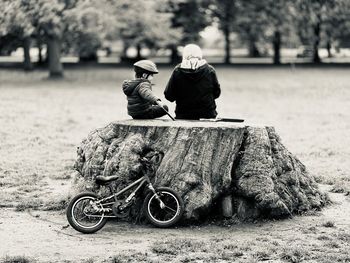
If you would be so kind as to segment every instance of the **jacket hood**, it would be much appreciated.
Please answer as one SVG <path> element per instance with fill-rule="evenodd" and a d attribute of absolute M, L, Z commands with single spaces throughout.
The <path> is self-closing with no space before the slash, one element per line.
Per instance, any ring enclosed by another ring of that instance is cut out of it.
<path fill-rule="evenodd" d="M 182 68 L 179 65 L 177 69 L 180 74 L 186 78 L 188 78 L 192 80 L 193 81 L 197 81 L 203 78 L 210 70 L 210 68 L 208 64 L 207 63 L 203 65 L 194 70 Z"/>
<path fill-rule="evenodd" d="M 137 79 L 133 80 L 125 80 L 123 83 L 122 88 L 125 95 L 131 95 L 134 91 L 137 86 L 142 82 L 146 82 L 149 80 L 141 79 Z"/>

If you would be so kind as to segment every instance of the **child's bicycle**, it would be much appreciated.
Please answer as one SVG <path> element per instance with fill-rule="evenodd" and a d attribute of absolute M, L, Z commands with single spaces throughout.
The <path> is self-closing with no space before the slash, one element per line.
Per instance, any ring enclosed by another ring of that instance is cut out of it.
<path fill-rule="evenodd" d="M 160 187 L 156 189 L 153 186 L 148 175 L 148 171 L 152 165 L 147 158 L 141 158 L 142 170 L 143 175 L 142 177 L 116 193 L 113 190 L 110 183 L 118 179 L 118 176 L 100 176 L 96 177 L 96 183 L 100 185 L 104 185 L 109 187 L 112 195 L 104 198 L 99 198 L 94 192 L 88 192 L 80 193 L 71 200 L 68 206 L 66 214 L 69 224 L 76 230 L 86 234 L 93 233 L 101 229 L 106 223 L 108 218 L 124 218 L 128 216 L 130 212 L 130 208 L 135 204 L 136 194 L 145 184 L 148 188 L 149 192 L 144 200 L 143 209 L 147 219 L 155 226 L 164 228 L 172 226 L 178 222 L 182 216 L 184 209 L 183 201 L 179 194 L 170 188 L 166 187 Z M 136 187 L 126 198 L 120 198 L 126 191 Z"/>

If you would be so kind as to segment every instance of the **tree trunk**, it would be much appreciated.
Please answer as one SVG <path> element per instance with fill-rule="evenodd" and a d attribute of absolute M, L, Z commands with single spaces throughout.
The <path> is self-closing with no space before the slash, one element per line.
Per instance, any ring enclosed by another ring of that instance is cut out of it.
<path fill-rule="evenodd" d="M 123 48 L 122 53 L 120 58 L 122 62 L 126 62 L 128 60 L 127 51 L 129 47 L 129 46 L 125 41 L 123 44 Z"/>
<path fill-rule="evenodd" d="M 327 42 L 327 48 L 328 58 L 331 58 L 332 56 L 331 48 L 332 48 L 331 40 L 329 39 Z"/>
<path fill-rule="evenodd" d="M 23 42 L 24 60 L 24 65 L 23 63 L 24 69 L 24 70 L 29 71 L 33 69 L 33 64 L 32 64 L 30 55 L 31 41 L 30 37 L 26 37 Z"/>
<path fill-rule="evenodd" d="M 47 42 L 46 44 L 46 56 L 44 58 L 44 63 L 45 65 L 49 65 L 49 56 L 50 50 L 49 52 L 50 47 Z"/>
<path fill-rule="evenodd" d="M 79 54 L 79 62 L 93 62 L 97 63 L 98 61 L 98 59 L 97 52 L 92 52 L 88 54 L 84 53 L 85 54 Z"/>
<path fill-rule="evenodd" d="M 313 58 L 313 62 L 316 63 L 320 63 L 321 61 L 320 57 L 319 56 L 319 50 L 320 36 L 321 24 L 319 21 L 314 27 L 314 38 L 313 53 L 314 51 Z"/>
<path fill-rule="evenodd" d="M 171 56 L 170 60 L 172 61 L 170 61 L 172 65 L 178 64 L 181 60 L 181 58 L 178 53 L 177 46 L 173 45 L 175 46 L 171 46 Z"/>
<path fill-rule="evenodd" d="M 277 65 L 281 64 L 280 58 L 281 40 L 281 33 L 277 30 L 276 30 L 274 35 L 273 44 L 274 55 L 273 59 L 273 63 Z"/>
<path fill-rule="evenodd" d="M 42 53 L 42 46 L 43 44 L 41 39 L 39 38 L 41 37 L 37 37 L 37 41 L 38 53 L 38 65 L 43 65 L 44 63 L 44 59 Z"/>
<path fill-rule="evenodd" d="M 277 218 L 289 216 L 294 213 L 322 207 L 327 200 L 327 196 L 320 192 L 314 180 L 308 173 L 304 165 L 282 145 L 280 139 L 272 127 L 247 127 L 230 123 L 193 121 L 139 120 L 128 120 L 112 123 L 105 127 L 94 131 L 82 143 L 78 150 L 78 158 L 75 165 L 78 175 L 76 182 L 91 186 L 98 192 L 103 193 L 104 187 L 99 188 L 94 182 L 95 177 L 101 175 L 118 175 L 119 179 L 112 185 L 118 190 L 140 177 L 140 167 L 139 158 L 145 156 L 156 156 L 154 163 L 155 175 L 150 176 L 155 186 L 167 186 L 173 188 L 182 196 L 185 203 L 185 213 L 184 218 L 188 220 L 202 220 L 215 215 L 215 211 L 223 211 L 223 217 L 233 213 L 243 219 L 250 219 L 262 217 L 272 217 Z M 232 207 L 227 203 L 229 195 L 232 200 Z"/>
<path fill-rule="evenodd" d="M 250 40 L 249 43 L 249 57 L 254 57 L 252 58 L 260 57 L 260 53 L 256 45 L 256 41 L 254 40 Z"/>
<path fill-rule="evenodd" d="M 44 63 L 43 57 L 42 54 L 42 45 L 40 44 L 38 44 L 38 64 L 41 65 Z"/>
<path fill-rule="evenodd" d="M 142 59 L 141 50 L 142 48 L 140 44 L 137 44 L 136 46 L 137 54 L 136 58 L 137 60 L 141 60 Z"/>
<path fill-rule="evenodd" d="M 80 47 L 79 52 L 79 62 L 91 62 L 96 63 L 98 62 L 97 47 L 95 48 L 91 47 L 89 44 L 85 44 L 85 45 Z"/>
<path fill-rule="evenodd" d="M 61 50 L 60 39 L 56 38 L 49 38 L 48 41 L 48 50 L 49 70 L 49 77 L 52 78 L 62 78 L 63 76 L 63 67 L 61 61 L 60 62 Z"/>
<path fill-rule="evenodd" d="M 226 64 L 230 64 L 231 62 L 231 49 L 230 32 L 228 24 L 227 26 L 226 24 L 223 30 L 225 41 L 225 56 L 224 63 Z"/>
<path fill-rule="evenodd" d="M 231 38 L 230 38 L 232 26 L 234 22 L 233 15 L 234 13 L 235 15 L 234 4 L 235 6 L 235 1 L 231 0 L 224 0 L 226 1 L 221 1 L 217 4 L 223 9 L 223 16 L 219 16 L 221 17 L 221 28 L 223 32 L 224 36 L 225 44 L 225 56 L 224 63 L 226 64 L 230 64 L 231 62 Z"/>

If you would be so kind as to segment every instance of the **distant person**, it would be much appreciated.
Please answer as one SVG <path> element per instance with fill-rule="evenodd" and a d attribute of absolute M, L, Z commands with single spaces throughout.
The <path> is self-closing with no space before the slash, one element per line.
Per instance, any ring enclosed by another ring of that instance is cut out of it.
<path fill-rule="evenodd" d="M 135 78 L 131 80 L 124 80 L 122 87 L 124 92 L 127 96 L 128 105 L 127 106 L 128 114 L 134 119 L 152 119 L 164 116 L 166 114 L 165 110 L 169 111 L 166 105 L 162 104 L 160 99 L 152 93 L 152 85 L 151 80 L 153 79 L 153 75 L 158 73 L 158 68 L 157 70 L 156 64 L 149 60 L 140 60 L 134 64 Z M 162 106 L 156 105 L 158 104 Z"/>
<path fill-rule="evenodd" d="M 176 107 L 175 111 L 177 119 L 185 119 L 198 120 L 201 118 L 214 118 L 217 116 L 215 99 L 219 97 L 221 92 L 220 87 L 215 70 L 212 66 L 208 64 L 206 60 L 202 58 L 202 51 L 200 47 L 193 44 L 189 44 L 184 47 L 182 60 L 181 64 L 176 66 L 169 80 L 164 93 L 166 99 L 172 102 L 176 101 Z"/>

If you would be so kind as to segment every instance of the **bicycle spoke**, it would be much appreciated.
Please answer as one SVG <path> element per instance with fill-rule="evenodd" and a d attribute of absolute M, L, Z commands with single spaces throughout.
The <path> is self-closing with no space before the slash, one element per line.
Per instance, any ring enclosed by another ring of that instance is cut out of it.
<path fill-rule="evenodd" d="M 168 210 L 172 210 L 171 211 L 176 213 L 176 210 L 175 210 L 168 206 L 165 206 L 165 208 L 170 209 Z"/>
<path fill-rule="evenodd" d="M 85 215 L 81 216 L 83 217 L 77 218 L 77 220 L 81 220 L 85 218 L 87 218 L 87 216 Z"/>
<path fill-rule="evenodd" d="M 98 222 L 100 221 L 102 215 L 96 214 L 96 216 L 95 217 L 95 212 L 91 211 L 91 205 L 90 205 L 92 200 L 89 198 L 88 200 L 84 199 L 77 203 L 75 210 L 76 212 L 72 214 L 78 215 L 75 218 L 76 222 L 82 226 L 87 227 L 93 226 L 94 225 Z"/>
<path fill-rule="evenodd" d="M 179 203 L 178 203 L 176 198 L 170 193 L 166 192 L 159 192 L 157 193 L 161 201 L 155 198 L 151 201 L 149 209 L 152 216 L 155 220 L 159 221 L 164 223 L 172 220 L 177 217 Z"/>

